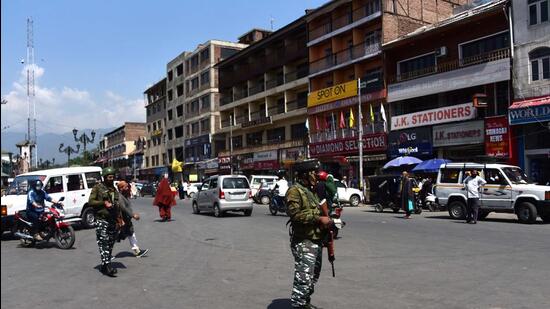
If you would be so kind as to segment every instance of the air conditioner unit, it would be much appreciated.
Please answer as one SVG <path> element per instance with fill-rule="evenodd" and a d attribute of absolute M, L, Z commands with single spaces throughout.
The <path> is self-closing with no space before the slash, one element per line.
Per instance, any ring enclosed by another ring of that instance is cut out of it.
<path fill-rule="evenodd" d="M 435 56 L 437 57 L 446 56 L 447 54 L 447 50 L 446 46 L 444 46 L 437 48 L 435 51 Z"/>

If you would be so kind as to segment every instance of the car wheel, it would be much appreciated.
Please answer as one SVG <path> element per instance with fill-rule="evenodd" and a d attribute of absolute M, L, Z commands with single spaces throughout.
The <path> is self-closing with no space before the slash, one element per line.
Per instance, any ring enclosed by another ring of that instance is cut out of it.
<path fill-rule="evenodd" d="M 351 206 L 356 207 L 359 205 L 360 201 L 360 197 L 357 195 L 353 195 L 351 196 L 349 201 L 350 201 Z"/>
<path fill-rule="evenodd" d="M 266 205 L 270 204 L 270 200 L 269 196 L 265 195 L 263 195 L 260 199 L 261 204 Z"/>
<path fill-rule="evenodd" d="M 451 218 L 460 220 L 464 220 L 466 216 L 465 217 L 466 211 L 465 212 L 466 207 L 463 201 L 454 201 L 449 204 L 448 211 Z"/>
<path fill-rule="evenodd" d="M 249 210 L 245 210 L 244 213 L 245 216 L 251 216 L 252 212 L 252 209 L 247 209 Z"/>
<path fill-rule="evenodd" d="M 536 222 L 537 215 L 537 211 L 536 208 L 532 203 L 528 202 L 523 202 L 518 206 L 517 211 L 517 216 L 520 223 L 527 224 L 532 224 Z"/>
<path fill-rule="evenodd" d="M 198 205 L 195 201 L 192 205 L 193 214 L 199 214 L 200 212 L 199 207 L 198 209 Z"/>
<path fill-rule="evenodd" d="M 93 208 L 92 207 L 88 207 L 84 209 L 84 210 L 81 217 L 82 221 L 82 226 L 87 229 L 93 228 L 94 227 L 95 219 L 95 213 Z"/>
<path fill-rule="evenodd" d="M 189 197 L 192 199 L 196 198 L 195 197 L 195 192 L 193 192 L 189 194 Z"/>
<path fill-rule="evenodd" d="M 382 213 L 384 210 L 383 206 L 381 204 L 377 204 L 375 207 L 375 211 Z"/>
<path fill-rule="evenodd" d="M 223 212 L 220 209 L 219 205 L 216 204 L 214 207 L 214 216 L 218 218 L 222 217 L 223 216 Z"/>

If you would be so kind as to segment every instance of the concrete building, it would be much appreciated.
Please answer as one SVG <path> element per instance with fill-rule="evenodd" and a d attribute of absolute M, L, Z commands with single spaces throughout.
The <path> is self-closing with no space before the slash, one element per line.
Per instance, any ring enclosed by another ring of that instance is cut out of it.
<path fill-rule="evenodd" d="M 230 56 L 246 46 L 245 44 L 214 40 L 211 40 L 199 45 L 193 52 L 184 52 L 167 64 L 167 133 L 168 139 L 167 143 L 168 163 L 174 158 L 185 163 L 184 170 L 185 177 L 195 178 L 206 173 L 216 173 L 218 168 L 217 159 L 213 160 L 212 137 L 219 129 L 219 111 L 218 70 L 215 66 L 218 62 Z"/>
<path fill-rule="evenodd" d="M 241 37 L 240 41 L 250 36 L 263 38 L 218 64 L 220 75 L 219 80 L 222 97 L 220 105 L 220 121 L 221 129 L 217 139 L 220 143 L 218 156 L 221 164 L 220 168 L 222 172 L 229 173 L 232 162 L 234 171 L 241 171 L 248 175 L 255 173 L 273 173 L 282 168 L 289 169 L 296 158 L 305 156 L 305 149 L 307 132 L 305 127 L 308 86 L 308 68 L 306 38 L 306 23 L 304 18 L 300 18 L 267 36 L 254 35 L 262 30 L 254 29 Z"/>
<path fill-rule="evenodd" d="M 136 142 L 146 136 L 146 127 L 145 123 L 133 122 L 126 122 L 125 124 L 104 135 L 104 139 L 100 141 L 100 157 L 104 159 L 104 166 L 109 166 L 117 169 L 121 178 L 131 178 L 133 174 L 133 169 L 130 167 L 132 163 L 129 160 L 129 155 L 136 150 Z"/>
<path fill-rule="evenodd" d="M 167 115 L 166 111 L 167 105 L 167 97 L 166 93 L 167 85 L 167 79 L 163 78 L 144 92 L 146 113 L 146 145 L 141 145 L 144 149 L 144 166 L 140 170 L 139 175 L 141 179 L 155 180 L 169 171 L 167 167 L 170 163 L 166 153 L 167 129 Z"/>
<path fill-rule="evenodd" d="M 511 51 L 509 21 L 506 11 L 507 0 L 487 1 L 477 6 L 468 5 L 457 9 L 455 15 L 438 23 L 420 28 L 400 38 L 384 44 L 386 72 L 391 131 L 388 137 L 388 153 L 390 157 L 410 155 L 424 159 L 437 157 L 460 161 L 488 162 L 495 161 L 515 163 L 516 156 L 511 151 L 512 137 L 509 133 L 507 112 L 512 100 L 511 77 Z"/>
<path fill-rule="evenodd" d="M 530 0 L 528 1 L 512 1 L 509 13 L 513 18 L 512 24 L 514 45 L 513 66 L 512 76 L 513 82 L 514 102 L 509 110 L 509 119 L 516 141 L 515 145 L 518 155 L 518 163 L 532 180 L 539 183 L 546 183 L 550 181 L 550 55 L 550 0 Z"/>
<path fill-rule="evenodd" d="M 364 132 L 363 141 L 365 175 L 371 174 L 386 160 L 387 138 L 380 112 L 381 105 L 385 103 L 387 94 L 384 71 L 384 58 L 381 45 L 394 40 L 421 27 L 442 21 L 452 15 L 453 9 L 468 1 L 465 0 L 428 0 L 424 1 L 392 0 L 334 0 L 306 14 L 308 37 L 307 45 L 309 52 L 309 79 L 308 116 L 310 127 L 310 138 L 309 151 L 311 156 L 319 158 L 323 162 L 325 169 L 340 177 L 345 175 L 351 179 L 357 177 L 358 167 L 358 95 L 357 84 L 359 79 L 363 81 L 361 96 Z"/>

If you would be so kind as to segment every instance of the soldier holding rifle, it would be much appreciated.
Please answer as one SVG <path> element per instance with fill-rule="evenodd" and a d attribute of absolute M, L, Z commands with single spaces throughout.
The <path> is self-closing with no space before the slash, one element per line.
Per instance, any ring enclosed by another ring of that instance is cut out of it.
<path fill-rule="evenodd" d="M 293 308 L 316 308 L 309 303 L 314 290 L 314 285 L 317 281 L 321 272 L 323 242 L 326 237 L 329 227 L 334 225 L 329 215 L 326 201 L 320 201 L 315 192 L 315 187 L 317 182 L 316 174 L 321 164 L 316 160 L 305 160 L 295 164 L 295 184 L 287 192 L 286 198 L 287 204 L 287 212 L 290 218 L 291 227 L 290 231 L 291 249 L 295 262 L 294 280 L 291 301 Z M 332 264 L 334 258 L 334 251 L 329 249 L 329 260 Z M 327 244 L 329 248 L 333 245 L 329 239 Z M 323 204 L 325 211 L 320 210 Z"/>

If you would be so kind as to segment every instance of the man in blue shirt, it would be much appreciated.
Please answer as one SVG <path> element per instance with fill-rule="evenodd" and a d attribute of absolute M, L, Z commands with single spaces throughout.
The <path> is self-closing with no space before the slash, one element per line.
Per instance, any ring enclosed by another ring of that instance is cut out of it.
<path fill-rule="evenodd" d="M 38 233 L 41 222 L 42 217 L 45 207 L 45 201 L 53 203 L 60 203 L 52 199 L 43 189 L 43 184 L 41 180 L 37 180 L 33 185 L 28 193 L 27 198 L 27 206 L 26 210 L 27 218 L 33 223 L 32 229 L 33 237 L 39 241 L 43 239 Z"/>

